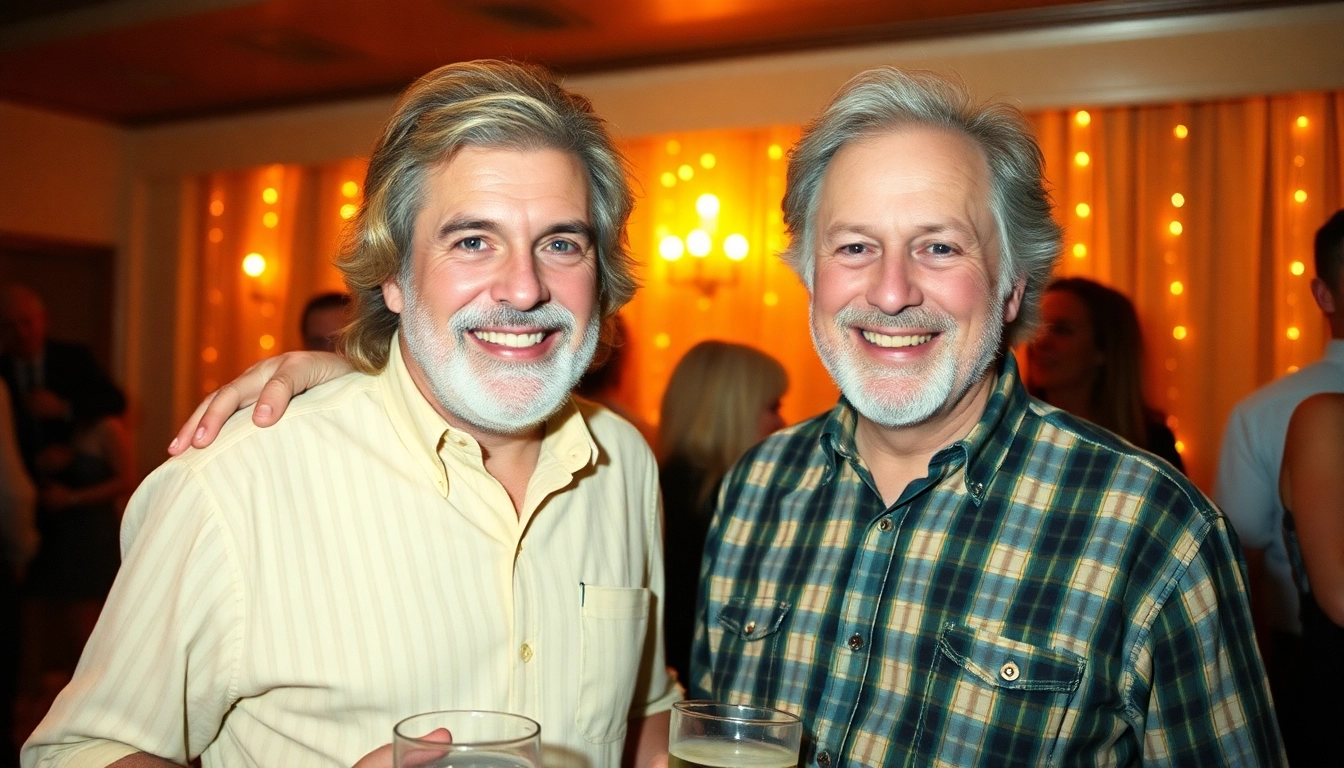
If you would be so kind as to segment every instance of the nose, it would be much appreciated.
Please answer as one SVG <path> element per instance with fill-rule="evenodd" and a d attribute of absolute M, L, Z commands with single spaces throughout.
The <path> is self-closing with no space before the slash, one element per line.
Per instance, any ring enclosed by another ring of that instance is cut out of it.
<path fill-rule="evenodd" d="M 866 297 L 870 305 L 889 315 L 894 315 L 906 308 L 922 304 L 922 293 L 919 288 L 916 271 L 917 267 L 905 254 L 895 253 L 887 253 L 873 263 L 873 274 Z"/>
<path fill-rule="evenodd" d="M 550 300 L 549 292 L 539 263 L 528 248 L 516 249 L 502 260 L 491 290 L 491 298 L 501 304 L 506 304 L 516 309 L 527 311 Z"/>

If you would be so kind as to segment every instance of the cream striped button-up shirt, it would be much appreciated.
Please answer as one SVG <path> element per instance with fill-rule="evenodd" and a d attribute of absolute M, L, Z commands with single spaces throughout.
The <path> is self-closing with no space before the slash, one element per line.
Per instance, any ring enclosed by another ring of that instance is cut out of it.
<path fill-rule="evenodd" d="M 183 762 L 199 754 L 207 766 L 346 766 L 390 739 L 394 723 L 414 713 L 474 707 L 519 713 L 540 721 L 547 765 L 600 767 L 618 765 L 627 720 L 665 711 L 681 693 L 664 668 L 660 623 L 663 582 L 656 465 L 637 430 L 596 405 L 570 403 L 550 420 L 522 510 L 517 515 L 505 490 L 483 467 L 480 448 L 470 435 L 449 427 L 419 393 L 394 341 L 388 367 L 378 376 L 351 374 L 296 400 L 276 427 L 256 429 L 247 413 L 232 418 L 212 448 L 169 461 L 149 476 L 130 502 L 122 533 L 124 564 L 74 678 L 25 747 L 24 766 L 103 766 L 138 750 Z"/>

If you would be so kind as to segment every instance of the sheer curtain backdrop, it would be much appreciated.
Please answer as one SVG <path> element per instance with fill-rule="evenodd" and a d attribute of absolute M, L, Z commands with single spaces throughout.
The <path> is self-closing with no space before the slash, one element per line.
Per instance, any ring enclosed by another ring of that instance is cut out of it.
<path fill-rule="evenodd" d="M 1115 286 L 1134 298 L 1146 330 L 1149 401 L 1168 414 L 1194 481 L 1210 489 L 1224 420 L 1234 403 L 1251 390 L 1318 357 L 1328 335 L 1308 289 L 1313 270 L 1310 242 L 1317 226 L 1344 203 L 1344 93 L 1315 93 L 1198 103 L 1054 110 L 1029 114 L 1041 140 L 1057 211 L 1067 233 L 1059 275 L 1086 275 Z M 656 423 L 658 402 L 675 362 L 695 342 L 712 337 L 756 345 L 781 359 L 792 378 L 783 413 L 792 422 L 831 407 L 838 393 L 811 349 L 805 290 L 776 256 L 786 242 L 780 212 L 786 153 L 799 134 L 797 125 L 639 137 L 621 142 L 634 171 L 639 201 L 628 232 L 644 287 L 626 310 L 631 368 L 621 395 L 642 417 Z M 194 180 L 203 191 L 188 224 L 199 233 L 197 364 L 191 388 L 205 394 L 263 356 L 298 347 L 298 314 L 310 294 L 342 287 L 332 263 L 342 227 L 362 195 L 363 161 L 355 159 L 314 167 L 280 166 L 217 173 Z"/>

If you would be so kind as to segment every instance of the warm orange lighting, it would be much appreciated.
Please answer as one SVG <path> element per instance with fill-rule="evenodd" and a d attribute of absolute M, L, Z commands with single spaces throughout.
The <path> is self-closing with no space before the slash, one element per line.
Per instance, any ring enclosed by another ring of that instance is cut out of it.
<path fill-rule="evenodd" d="M 1183 225 L 1178 221 L 1172 221 L 1168 228 L 1171 234 L 1179 236 L 1183 231 Z"/>
<path fill-rule="evenodd" d="M 1080 110 L 1075 115 L 1075 120 L 1078 125 L 1085 126 L 1089 124 L 1091 120 L 1090 114 L 1084 110 Z"/>
<path fill-rule="evenodd" d="M 262 199 L 267 204 L 274 204 L 278 199 L 278 193 L 276 189 L 272 187 L 268 187 L 262 191 Z"/>
<path fill-rule="evenodd" d="M 660 181 L 665 188 L 672 188 L 677 182 L 677 178 L 675 174 L 671 172 L 665 172 L 661 174 Z"/>
<path fill-rule="evenodd" d="M 707 169 L 713 169 L 716 164 L 716 157 L 711 153 L 703 153 L 700 157 L 699 161 L 702 168 Z"/>
<path fill-rule="evenodd" d="M 275 340 L 273 336 L 269 334 L 265 334 L 259 338 L 259 346 L 264 350 L 271 350 L 275 345 Z"/>
<path fill-rule="evenodd" d="M 243 259 L 242 266 L 243 271 L 249 276 L 256 277 L 263 273 L 266 267 L 266 260 L 260 253 L 250 253 Z"/>
<path fill-rule="evenodd" d="M 717 196 L 709 193 L 706 193 L 699 196 L 696 201 L 695 206 L 697 213 L 703 218 L 712 218 L 718 215 L 720 208 L 720 202 Z"/>
<path fill-rule="evenodd" d="M 1298 128 L 1304 129 L 1308 127 L 1309 123 L 1308 117 L 1304 115 L 1300 116 L 1296 119 L 1296 124 Z"/>
<path fill-rule="evenodd" d="M 1189 132 L 1187 127 L 1181 123 L 1174 127 L 1174 135 L 1179 139 L 1183 139 L 1187 137 Z"/>
<path fill-rule="evenodd" d="M 1086 166 L 1089 164 L 1090 160 L 1088 153 L 1081 151 L 1075 154 L 1074 159 L 1075 163 L 1080 166 Z"/>
<path fill-rule="evenodd" d="M 1086 245 L 1082 243 L 1077 243 L 1072 248 L 1072 253 L 1075 258 L 1084 258 L 1087 256 L 1088 250 Z"/>
<path fill-rule="evenodd" d="M 1178 365 L 1176 358 L 1167 358 L 1165 365 L 1166 369 L 1173 372 L 1177 369 Z"/>
<path fill-rule="evenodd" d="M 1085 203 L 1078 203 L 1075 209 L 1076 215 L 1084 219 L 1090 215 L 1090 206 Z"/>
<path fill-rule="evenodd" d="M 354 181 L 350 180 L 343 183 L 341 189 L 343 196 L 347 198 L 353 198 L 359 193 L 359 185 Z"/>
<path fill-rule="evenodd" d="M 702 229 L 695 229 L 687 234 L 685 242 L 687 251 L 693 256 L 701 258 L 707 256 L 712 247 L 712 241 L 710 235 Z"/>
<path fill-rule="evenodd" d="M 1185 443 L 1180 440 L 1176 440 L 1174 446 L 1176 450 L 1179 454 L 1184 454 L 1186 449 Z"/>
<path fill-rule="evenodd" d="M 1286 335 L 1289 340 L 1295 340 L 1299 339 L 1301 334 L 1300 329 L 1295 326 L 1291 326 L 1286 329 Z"/>
<path fill-rule="evenodd" d="M 712 305 L 711 299 L 707 296 L 702 296 L 697 299 L 696 305 L 698 310 L 704 312 L 708 311 Z"/>
<path fill-rule="evenodd" d="M 357 213 L 358 209 L 356 205 L 347 203 L 341 206 L 340 211 L 340 215 L 342 219 L 348 219 L 352 217 Z"/>
<path fill-rule="evenodd" d="M 656 348 L 663 349 L 667 349 L 670 345 L 671 342 L 670 335 L 666 333 L 660 333 L 655 336 L 654 343 Z"/>
<path fill-rule="evenodd" d="M 1187 336 L 1187 329 L 1183 326 L 1177 326 L 1173 328 L 1172 336 L 1177 340 L 1184 340 Z"/>
<path fill-rule="evenodd" d="M 767 291 L 763 297 L 763 302 L 766 306 L 773 307 L 778 305 L 779 301 L 778 294 L 772 291 Z"/>
<path fill-rule="evenodd" d="M 1295 373 L 1300 369 L 1297 365 L 1291 365 L 1286 368 L 1286 373 L 1290 374 Z"/>
<path fill-rule="evenodd" d="M 677 174 L 680 179 L 684 181 L 688 181 L 694 177 L 694 169 L 688 164 L 683 164 L 678 169 Z"/>
<path fill-rule="evenodd" d="M 1172 430 L 1175 430 L 1179 428 L 1179 419 L 1174 415 L 1168 415 L 1165 420 L 1166 425 Z"/>
<path fill-rule="evenodd" d="M 784 154 L 784 151 L 781 145 L 777 144 L 771 144 L 767 150 L 767 156 L 773 160 L 778 160 L 782 158 Z"/>
<path fill-rule="evenodd" d="M 1183 207 L 1185 203 L 1185 197 L 1180 193 L 1174 193 L 1171 197 L 1171 202 L 1174 207 L 1179 208 Z"/>
<path fill-rule="evenodd" d="M 215 200 L 210 203 L 209 210 L 212 216 L 221 216 L 224 211 L 224 204 L 222 200 Z"/>
<path fill-rule="evenodd" d="M 222 241 L 223 237 L 223 231 L 219 228 L 212 228 L 209 232 L 208 237 L 211 243 L 218 243 Z"/>
<path fill-rule="evenodd" d="M 675 261 L 681 258 L 684 252 L 684 245 L 682 240 L 678 237 L 674 235 L 667 235 L 660 240 L 659 245 L 659 254 L 664 260 L 671 261 Z"/>
<path fill-rule="evenodd" d="M 741 261 L 748 255 L 749 247 L 749 243 L 745 236 L 738 234 L 730 234 L 725 240 L 723 246 L 725 254 L 730 259 L 737 261 Z"/>
<path fill-rule="evenodd" d="M 1178 281 L 1173 281 L 1169 287 L 1170 292 L 1174 295 L 1179 295 L 1183 293 L 1184 289 L 1182 282 Z"/>
<path fill-rule="evenodd" d="M 1305 190 L 1299 190 L 1301 189 L 1295 191 L 1294 196 L 1294 200 L 1298 203 L 1304 203 L 1307 199 L 1307 194 Z"/>
<path fill-rule="evenodd" d="M 1305 271 L 1305 266 L 1303 262 L 1299 261 L 1293 261 L 1290 265 L 1290 272 L 1296 276 L 1301 276 Z"/>
<path fill-rule="evenodd" d="M 1301 155 L 1297 155 L 1294 159 L 1294 165 L 1297 167 L 1303 167 L 1305 164 L 1305 157 Z"/>
<path fill-rule="evenodd" d="M 218 350 L 214 347 L 206 347 L 202 352 L 201 356 L 203 361 L 207 363 L 214 363 L 218 358 Z"/>
<path fill-rule="evenodd" d="M 679 154 L 681 147 L 680 143 L 676 140 L 669 140 L 665 146 L 666 154 L 673 155 Z"/>
<path fill-rule="evenodd" d="M 263 215 L 263 225 L 267 228 L 275 228 L 278 224 L 278 215 L 274 212 L 268 212 Z"/>

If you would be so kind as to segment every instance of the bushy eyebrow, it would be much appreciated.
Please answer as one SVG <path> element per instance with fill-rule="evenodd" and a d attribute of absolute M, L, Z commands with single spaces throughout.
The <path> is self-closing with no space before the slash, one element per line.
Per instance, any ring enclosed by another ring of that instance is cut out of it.
<path fill-rule="evenodd" d="M 497 221 L 486 219 L 459 218 L 447 221 L 437 230 L 436 239 L 441 240 L 447 239 L 457 233 L 465 231 L 483 231 L 501 235 L 503 228 Z M 558 223 L 548 228 L 541 234 L 542 238 L 557 234 L 571 234 L 582 235 L 591 241 L 595 239 L 594 229 L 587 223 L 580 220 L 571 220 Z"/>
<path fill-rule="evenodd" d="M 979 235 L 972 227 L 956 223 L 937 223 L 915 227 L 915 231 L 921 235 L 954 234 L 970 237 L 979 242 Z M 862 224 L 842 222 L 831 225 L 824 231 L 823 236 L 828 240 L 833 240 L 842 236 L 852 234 L 875 239 L 880 239 L 880 235 L 870 227 Z"/>

